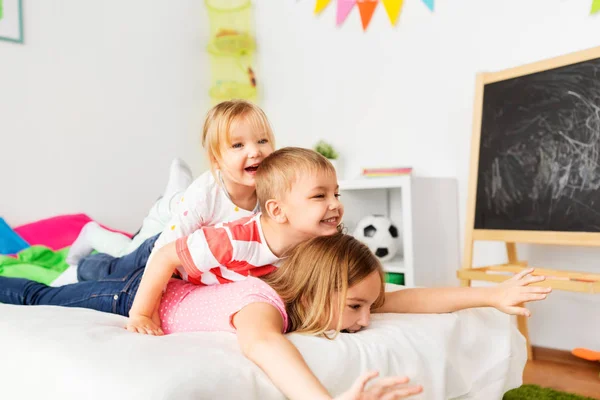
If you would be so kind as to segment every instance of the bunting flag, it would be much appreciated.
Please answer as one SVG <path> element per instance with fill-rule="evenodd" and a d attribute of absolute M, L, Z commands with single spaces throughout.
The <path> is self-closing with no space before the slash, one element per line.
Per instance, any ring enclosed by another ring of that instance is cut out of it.
<path fill-rule="evenodd" d="M 329 4 L 331 0 L 317 0 L 315 5 L 314 14 L 318 14 L 322 12 Z"/>
<path fill-rule="evenodd" d="M 337 6 L 336 23 L 338 26 L 342 24 L 345 20 L 352 9 L 356 3 L 356 0 L 337 0 Z"/>
<path fill-rule="evenodd" d="M 388 16 L 393 27 L 396 23 L 399 15 L 403 4 L 403 0 L 382 0 L 384 6 Z"/>
<path fill-rule="evenodd" d="M 357 0 L 357 4 L 359 9 L 363 30 L 364 31 L 366 30 L 370 22 L 373 15 L 374 11 L 377 6 L 379 0 Z"/>
<path fill-rule="evenodd" d="M 345 21 L 355 5 L 358 5 L 360 15 L 363 28 L 365 31 L 369 25 L 377 5 L 380 0 L 337 0 L 336 21 L 336 25 L 339 26 Z M 387 14 L 392 26 L 396 25 L 403 6 L 404 0 L 381 0 L 385 8 Z M 330 4 L 331 0 L 316 0 L 314 13 L 319 14 Z M 600 13 L 600 0 L 592 0 L 590 15 Z M 433 13 L 434 10 L 435 0 L 421 0 Z M 1 12 L 2 0 L 0 0 L 0 16 Z"/>
<path fill-rule="evenodd" d="M 428 8 L 432 11 L 434 11 L 434 0 L 422 0 Z"/>

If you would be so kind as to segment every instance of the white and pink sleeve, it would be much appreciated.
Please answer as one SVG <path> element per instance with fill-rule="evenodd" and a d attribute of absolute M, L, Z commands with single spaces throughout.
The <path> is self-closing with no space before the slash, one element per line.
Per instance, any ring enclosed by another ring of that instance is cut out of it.
<path fill-rule="evenodd" d="M 215 195 L 214 191 L 219 189 L 205 173 L 190 185 L 179 201 L 171 218 L 156 242 L 154 248 L 158 249 L 178 239 L 189 235 L 201 227 L 205 225 L 208 218 L 212 213 L 211 207 L 215 202 L 211 200 Z"/>

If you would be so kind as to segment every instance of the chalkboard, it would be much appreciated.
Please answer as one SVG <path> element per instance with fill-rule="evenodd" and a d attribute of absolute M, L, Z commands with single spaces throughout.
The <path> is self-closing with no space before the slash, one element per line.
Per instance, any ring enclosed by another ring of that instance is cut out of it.
<path fill-rule="evenodd" d="M 487 84 L 484 85 L 476 194 L 475 229 L 577 232 L 600 232 L 600 57 L 590 60 Z"/>

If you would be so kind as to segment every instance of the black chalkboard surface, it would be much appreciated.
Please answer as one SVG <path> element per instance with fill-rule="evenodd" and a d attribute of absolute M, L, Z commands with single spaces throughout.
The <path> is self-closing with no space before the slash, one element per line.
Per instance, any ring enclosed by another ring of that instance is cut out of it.
<path fill-rule="evenodd" d="M 487 84 L 484 85 L 475 210 L 475 229 L 576 232 L 600 232 L 600 58 L 590 60 Z"/>

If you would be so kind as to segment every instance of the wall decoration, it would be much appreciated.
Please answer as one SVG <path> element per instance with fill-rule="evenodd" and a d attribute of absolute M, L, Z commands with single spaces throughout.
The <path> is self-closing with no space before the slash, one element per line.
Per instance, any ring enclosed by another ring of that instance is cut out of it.
<path fill-rule="evenodd" d="M 592 0 L 592 4 L 590 14 L 594 14 L 599 12 L 600 10 L 600 0 Z"/>
<path fill-rule="evenodd" d="M 359 9 L 363 30 L 366 30 L 371 20 L 373 14 L 378 3 L 378 0 L 357 0 L 357 4 Z"/>
<path fill-rule="evenodd" d="M 385 9 L 390 20 L 391 25 L 394 26 L 397 21 L 403 4 L 403 0 L 382 0 Z"/>
<path fill-rule="evenodd" d="M 356 4 L 359 9 L 363 30 L 366 30 L 369 25 L 376 7 L 380 0 L 336 0 L 336 25 L 339 26 L 345 21 Z M 404 0 L 381 0 L 389 17 L 391 25 L 395 25 L 398 19 Z M 331 2 L 331 0 L 316 0 L 314 14 L 320 14 Z M 434 10 L 434 0 L 420 0 L 432 11 Z"/>
<path fill-rule="evenodd" d="M 23 43 L 23 29 L 22 6 L 22 0 L 0 0 L 0 39 L 17 43 Z"/>
<path fill-rule="evenodd" d="M 345 21 L 355 5 L 358 5 L 360 15 L 363 29 L 366 30 L 369 25 L 378 2 L 382 2 L 392 26 L 396 24 L 403 6 L 404 0 L 337 0 L 336 19 L 336 25 L 339 26 Z M 314 13 L 319 15 L 331 2 L 331 0 L 316 0 Z M 595 14 L 600 12 L 600 0 L 592 0 L 590 14 Z M 433 13 L 436 0 L 421 0 Z"/>
<path fill-rule="evenodd" d="M 315 6 L 314 14 L 318 14 L 325 9 L 330 2 L 332 0 L 317 0 Z"/>
<path fill-rule="evenodd" d="M 422 0 L 428 8 L 432 11 L 434 11 L 434 0 Z"/>
<path fill-rule="evenodd" d="M 213 104 L 232 99 L 244 99 L 256 102 L 257 94 L 257 83 L 254 68 L 254 56 L 255 44 L 252 19 L 252 5 L 250 0 L 205 0 L 210 22 L 210 41 L 207 49 L 210 55 L 210 59 L 212 80 L 209 92 Z"/>
<path fill-rule="evenodd" d="M 337 26 L 340 26 L 345 20 L 355 5 L 357 0 L 337 0 L 336 23 Z"/>

